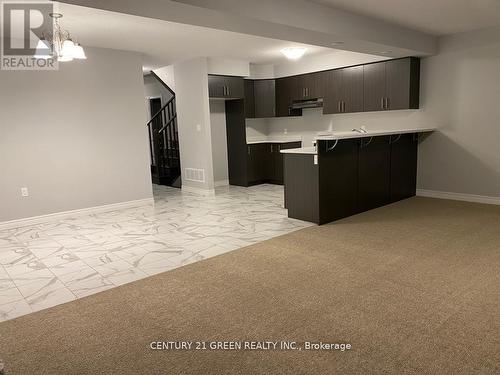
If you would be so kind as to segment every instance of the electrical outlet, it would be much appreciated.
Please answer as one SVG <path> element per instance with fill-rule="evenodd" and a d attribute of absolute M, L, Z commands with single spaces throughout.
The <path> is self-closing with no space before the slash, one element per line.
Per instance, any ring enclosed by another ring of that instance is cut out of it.
<path fill-rule="evenodd" d="M 21 193 L 22 197 L 28 197 L 29 195 L 29 191 L 27 187 L 22 187 L 21 189 Z"/>
<path fill-rule="evenodd" d="M 201 125 L 199 124 L 196 125 L 196 130 L 199 132 L 201 132 Z"/>
<path fill-rule="evenodd" d="M 287 130 L 285 127 L 284 132 L 285 135 L 288 134 L 288 128 Z"/>

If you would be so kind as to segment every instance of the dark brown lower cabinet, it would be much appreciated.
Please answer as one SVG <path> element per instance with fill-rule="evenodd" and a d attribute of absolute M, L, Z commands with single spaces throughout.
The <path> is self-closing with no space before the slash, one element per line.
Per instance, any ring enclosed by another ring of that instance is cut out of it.
<path fill-rule="evenodd" d="M 319 212 L 320 205 L 319 198 L 319 166 L 314 164 L 314 155 L 290 154 L 284 154 L 284 165 L 285 173 L 284 177 L 285 193 L 285 206 L 288 210 L 288 217 L 295 218 L 316 223 L 320 223 Z"/>
<path fill-rule="evenodd" d="M 390 200 L 390 178 L 391 148 L 389 136 L 380 136 L 378 137 L 362 138 L 358 139 L 359 145 L 358 178 L 358 212 L 362 212 L 388 204 Z"/>
<path fill-rule="evenodd" d="M 271 172 L 268 177 L 270 182 L 276 184 L 284 184 L 284 155 L 279 151 L 288 149 L 299 148 L 301 147 L 301 142 L 288 142 L 286 143 L 271 143 L 271 159 L 269 164 Z"/>
<path fill-rule="evenodd" d="M 314 164 L 314 155 L 285 154 L 285 206 L 288 210 L 290 217 L 320 224 L 324 224 L 410 197 L 415 196 L 416 186 L 418 139 L 413 133 L 400 135 L 371 137 L 333 141 L 318 140 L 318 164 Z"/>
<path fill-rule="evenodd" d="M 357 139 L 349 139 L 347 140 L 340 140 L 336 143 L 333 141 L 319 143 L 319 154 L 318 158 L 320 171 L 319 176 L 320 214 L 318 224 L 324 224 L 345 217 L 355 214 L 357 210 L 358 165 L 358 153 L 359 143 Z"/>
<path fill-rule="evenodd" d="M 301 148 L 301 142 L 288 142 L 286 143 L 266 143 L 248 144 L 248 156 L 247 167 L 248 185 L 252 185 L 269 182 L 275 184 L 283 184 L 283 156 L 280 152 L 282 149 Z"/>
<path fill-rule="evenodd" d="M 391 174 L 390 197 L 390 201 L 394 202 L 411 197 L 416 195 L 417 164 L 418 148 L 418 134 L 404 134 L 402 135 L 395 135 L 391 136 Z"/>
<path fill-rule="evenodd" d="M 248 156 L 247 157 L 247 179 L 248 185 L 252 185 L 257 184 L 263 182 L 266 178 L 267 172 L 267 168 L 266 161 L 268 152 L 267 148 L 267 144 L 263 143 L 259 143 L 255 144 L 249 144 L 247 147 Z"/>

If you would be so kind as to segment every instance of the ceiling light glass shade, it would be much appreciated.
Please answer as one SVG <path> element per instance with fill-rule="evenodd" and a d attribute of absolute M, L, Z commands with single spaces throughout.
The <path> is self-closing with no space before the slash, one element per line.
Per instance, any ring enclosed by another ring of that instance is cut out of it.
<path fill-rule="evenodd" d="M 87 59 L 83 48 L 80 44 L 76 43 L 75 44 L 73 51 L 73 57 L 76 59 Z"/>
<path fill-rule="evenodd" d="M 281 50 L 281 53 L 287 58 L 291 60 L 296 60 L 300 59 L 304 55 L 308 48 L 304 48 L 296 47 L 294 48 L 286 48 Z"/>
<path fill-rule="evenodd" d="M 37 45 L 36 50 L 34 57 L 34 58 L 39 59 L 50 59 L 52 56 L 51 50 L 48 45 L 48 42 L 44 39 L 40 39 Z"/>
<path fill-rule="evenodd" d="M 62 46 L 61 53 L 62 57 L 66 58 L 71 58 L 71 61 L 74 57 L 75 47 L 75 45 L 71 39 L 68 39 L 64 41 Z"/>

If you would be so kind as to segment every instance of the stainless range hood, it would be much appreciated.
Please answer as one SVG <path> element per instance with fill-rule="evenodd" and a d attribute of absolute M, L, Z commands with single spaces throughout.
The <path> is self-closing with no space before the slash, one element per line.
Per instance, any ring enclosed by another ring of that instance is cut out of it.
<path fill-rule="evenodd" d="M 293 101 L 291 108 L 292 109 L 297 109 L 316 108 L 323 107 L 323 98 L 314 98 L 316 99 L 311 99 L 303 100 Z"/>

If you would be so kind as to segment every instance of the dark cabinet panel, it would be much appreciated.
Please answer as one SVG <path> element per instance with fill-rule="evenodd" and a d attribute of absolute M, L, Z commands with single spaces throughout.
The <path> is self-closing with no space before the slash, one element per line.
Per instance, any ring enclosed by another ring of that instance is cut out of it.
<path fill-rule="evenodd" d="M 279 151 L 283 149 L 296 148 L 301 148 L 301 142 L 290 142 L 288 143 L 266 143 L 250 144 L 247 146 L 248 180 L 248 185 L 252 185 L 265 182 L 268 182 L 276 184 L 283 184 L 283 155 Z"/>
<path fill-rule="evenodd" d="M 325 84 L 324 93 L 325 91 L 324 101 L 323 114 L 336 114 L 342 112 L 342 96 L 343 78 L 342 69 L 332 70 L 326 73 Z"/>
<path fill-rule="evenodd" d="M 284 157 L 285 206 L 288 210 L 289 217 L 316 223 L 320 223 L 319 212 L 320 203 L 319 200 L 319 180 L 318 176 L 319 170 L 318 165 L 314 165 L 314 155 L 286 154 Z"/>
<path fill-rule="evenodd" d="M 339 140 L 335 145 L 335 141 L 318 141 L 318 147 L 319 169 L 320 217 L 319 224 L 323 224 L 355 214 L 357 210 L 358 161 L 358 140 L 355 139 L 351 140 Z"/>
<path fill-rule="evenodd" d="M 255 118 L 263 118 L 274 117 L 276 113 L 276 103 L 275 82 L 274 78 L 269 80 L 258 80 L 254 81 L 255 108 Z"/>
<path fill-rule="evenodd" d="M 323 97 L 324 93 L 324 78 L 325 74 L 322 72 L 316 72 L 297 76 L 293 77 L 296 81 L 296 89 L 292 98 L 294 100 L 300 100 L 313 99 Z"/>
<path fill-rule="evenodd" d="M 268 144 L 264 143 L 259 143 L 257 144 L 251 144 L 247 146 L 248 158 L 248 184 L 250 185 L 258 183 L 263 181 L 266 179 L 267 169 L 266 161 L 268 152 Z"/>
<path fill-rule="evenodd" d="M 232 185 L 243 186 L 247 186 L 247 149 L 246 136 L 245 113 L 244 115 L 245 107 L 244 100 L 229 100 L 225 102 L 226 124 L 227 147 L 228 155 L 228 165 L 229 183 Z"/>
<path fill-rule="evenodd" d="M 386 109 L 390 110 L 411 109 L 417 109 L 419 106 L 419 83 L 420 61 L 416 58 L 407 58 L 405 59 L 392 60 L 386 62 Z"/>
<path fill-rule="evenodd" d="M 301 147 L 301 142 L 290 142 L 286 143 L 271 143 L 271 156 L 269 164 L 271 173 L 268 176 L 269 181 L 276 184 L 283 184 L 284 177 L 283 164 L 283 159 L 284 155 L 279 151 L 288 149 L 299 148 Z"/>
<path fill-rule="evenodd" d="M 323 112 L 327 114 L 344 113 L 359 112 L 363 111 L 363 66 L 355 66 L 355 67 L 333 70 L 326 73 L 322 78 L 325 82 L 324 93 L 324 105 Z"/>
<path fill-rule="evenodd" d="M 325 94 L 326 86 L 326 80 L 328 75 L 328 71 L 323 71 L 321 72 L 313 73 L 313 81 L 315 82 L 314 87 L 314 91 L 312 91 L 312 98 L 324 98 Z"/>
<path fill-rule="evenodd" d="M 420 63 L 418 58 L 405 58 L 364 65 L 364 110 L 369 111 L 415 109 L 419 108 L 419 81 Z"/>
<path fill-rule="evenodd" d="M 285 78 L 275 80 L 276 100 L 276 116 L 280 117 L 289 116 L 290 114 L 290 106 L 289 85 L 289 81 Z"/>
<path fill-rule="evenodd" d="M 276 101 L 276 117 L 300 116 L 302 114 L 302 110 L 292 110 L 291 106 L 293 99 L 297 92 L 297 81 L 295 77 L 289 77 L 283 78 L 276 79 L 275 83 Z"/>
<path fill-rule="evenodd" d="M 416 195 L 417 158 L 418 152 L 418 138 L 416 134 L 405 134 L 401 135 L 393 135 L 391 138 L 391 166 L 390 201 L 394 202 L 411 197 Z"/>
<path fill-rule="evenodd" d="M 343 113 L 359 112 L 363 111 L 363 65 L 354 67 L 342 69 L 343 78 L 342 83 L 342 91 L 344 103 L 343 106 Z"/>
<path fill-rule="evenodd" d="M 245 102 L 245 117 L 248 118 L 254 118 L 255 116 L 255 100 L 254 85 L 254 81 L 252 80 L 244 80 Z"/>
<path fill-rule="evenodd" d="M 364 111 L 378 111 L 385 110 L 386 86 L 386 62 L 377 63 L 369 64 L 364 66 Z"/>
<path fill-rule="evenodd" d="M 239 99 L 244 98 L 244 79 L 240 77 L 210 75 L 208 76 L 209 92 L 209 97 L 214 98 Z"/>
<path fill-rule="evenodd" d="M 380 136 L 378 137 L 363 138 L 359 139 L 359 153 L 358 176 L 358 211 L 362 212 L 385 205 L 390 202 L 390 176 L 391 146 L 389 142 L 390 136 Z"/>
<path fill-rule="evenodd" d="M 218 76 L 210 75 L 208 76 L 209 96 L 211 98 L 223 98 L 225 93 L 225 88 L 224 81 L 222 76 Z"/>
<path fill-rule="evenodd" d="M 285 183 L 285 207 L 290 211 L 288 216 L 321 224 L 330 222 L 414 196 L 416 192 L 416 184 L 418 137 L 414 134 L 397 135 L 335 140 L 319 140 L 317 144 L 318 154 L 317 175 L 310 174 L 314 159 L 313 155 L 285 155 L 284 179 Z M 316 181 L 309 176 L 317 176 Z M 317 204 L 308 208 L 307 204 Z M 318 198 L 314 195 L 318 190 Z M 310 156 L 310 161 L 304 161 Z"/>

